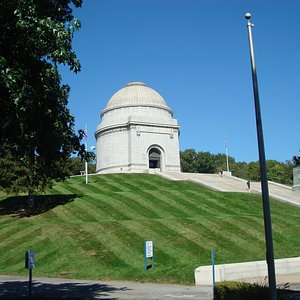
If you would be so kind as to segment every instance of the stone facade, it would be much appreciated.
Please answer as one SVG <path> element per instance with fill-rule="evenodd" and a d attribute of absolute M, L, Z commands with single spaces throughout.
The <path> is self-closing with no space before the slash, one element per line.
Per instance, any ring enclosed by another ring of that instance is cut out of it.
<path fill-rule="evenodd" d="M 178 140 L 179 132 L 179 128 L 177 120 L 173 119 L 173 114 L 163 98 L 158 93 L 141 82 L 130 82 L 123 88 L 115 93 L 108 102 L 101 114 L 101 122 L 98 126 L 95 133 L 96 140 L 97 162 L 97 172 L 101 173 L 122 172 L 144 172 L 150 169 L 158 169 L 162 171 L 180 172 L 179 144 Z"/>
<path fill-rule="evenodd" d="M 292 190 L 296 192 L 300 193 L 300 165 L 298 165 L 293 168 L 293 185 Z"/>

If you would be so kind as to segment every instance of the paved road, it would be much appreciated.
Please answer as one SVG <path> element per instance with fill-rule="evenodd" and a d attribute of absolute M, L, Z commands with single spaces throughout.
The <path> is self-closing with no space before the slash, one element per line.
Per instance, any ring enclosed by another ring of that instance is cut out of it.
<path fill-rule="evenodd" d="M 116 299 L 139 300 L 165 299 L 208 300 L 212 300 L 212 290 L 210 286 L 190 286 L 146 283 L 124 282 L 111 281 L 111 282 L 80 280 L 57 279 L 41 278 L 33 278 L 33 288 L 32 297 L 58 297 L 72 299 L 80 298 L 89 299 L 101 299 L 112 300 Z M 24 277 L 10 276 L 0 275 L 0 298 L 5 298 L 28 297 L 28 278 Z M 300 277 L 299 282 L 290 284 L 290 289 L 298 292 L 294 294 L 291 300 L 300 300 Z M 292 282 L 293 278 L 286 278 L 292 280 L 286 282 Z"/>
<path fill-rule="evenodd" d="M 53 279 L 39 278 L 33 278 L 33 289 L 32 296 L 35 297 L 44 297 L 42 296 L 55 297 L 76 298 L 81 297 L 87 299 L 104 299 L 108 300 L 119 299 L 144 299 L 187 299 L 212 300 L 212 292 L 211 287 L 207 286 L 203 287 L 161 284 L 126 282 L 106 282 L 79 280 Z M 28 294 L 28 278 L 12 276 L 4 276 L 0 275 L 0 298 L 26 297 Z"/>

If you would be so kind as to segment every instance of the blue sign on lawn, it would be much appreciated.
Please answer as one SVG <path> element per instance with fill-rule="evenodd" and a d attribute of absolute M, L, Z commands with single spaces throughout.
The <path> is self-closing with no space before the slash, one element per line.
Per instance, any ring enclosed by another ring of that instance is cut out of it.
<path fill-rule="evenodd" d="M 35 267 L 35 252 L 32 250 L 26 250 L 25 253 L 25 268 L 30 269 L 36 268 Z"/>

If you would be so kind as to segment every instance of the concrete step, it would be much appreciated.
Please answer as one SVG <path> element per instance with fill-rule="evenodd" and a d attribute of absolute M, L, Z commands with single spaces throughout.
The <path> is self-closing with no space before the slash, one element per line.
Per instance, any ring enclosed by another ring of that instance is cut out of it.
<path fill-rule="evenodd" d="M 154 173 L 170 180 L 188 180 L 202 185 L 212 189 L 216 191 L 229 192 L 233 192 L 256 193 L 261 194 L 261 182 L 251 182 L 251 186 L 249 190 L 247 187 L 247 181 L 233 176 L 214 174 L 195 173 L 171 172 L 161 172 L 157 171 Z M 273 182 L 269 181 L 268 184 L 270 197 L 277 200 L 300 206 L 300 193 L 293 192 L 291 187 Z"/>

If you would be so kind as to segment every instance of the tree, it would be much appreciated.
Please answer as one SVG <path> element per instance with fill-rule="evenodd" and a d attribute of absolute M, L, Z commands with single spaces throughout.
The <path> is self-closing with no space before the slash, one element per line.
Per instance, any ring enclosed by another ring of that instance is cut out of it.
<path fill-rule="evenodd" d="M 187 149 L 184 151 L 180 151 L 180 155 L 181 167 L 182 172 L 190 172 L 192 173 L 197 172 L 196 164 L 197 156 L 195 149 Z"/>
<path fill-rule="evenodd" d="M 0 185 L 8 192 L 20 192 L 27 191 L 30 197 L 38 191 L 44 191 L 46 187 L 51 186 L 52 178 L 63 179 L 68 175 L 65 165 L 71 153 L 75 151 L 83 153 L 85 147 L 81 143 L 84 133 L 80 130 L 77 134 L 74 129 L 74 118 L 67 107 L 70 87 L 61 83 L 61 77 L 58 70 L 59 65 L 67 65 L 73 73 L 80 71 L 80 64 L 72 47 L 72 40 L 74 32 L 80 28 L 80 21 L 73 16 L 71 6 L 80 7 L 82 0 L 2 0 L 0 4 L 0 124 L 1 131 L 0 138 L 2 146 L 0 152 L 0 164 L 1 170 L 7 170 L 0 173 Z M 15 178 L 24 178 L 19 181 Z"/>
<path fill-rule="evenodd" d="M 235 161 L 230 163 L 230 170 L 232 173 L 232 175 L 240 178 L 249 179 L 248 172 L 248 164 L 245 162 L 235 162 Z"/>
<path fill-rule="evenodd" d="M 215 156 L 209 152 L 198 152 L 196 164 L 198 173 L 215 173 L 219 171 L 217 171 L 218 165 L 217 167 Z"/>
<path fill-rule="evenodd" d="M 219 154 L 212 154 L 209 152 L 197 152 L 193 149 L 189 149 L 180 152 L 181 166 L 183 172 L 202 173 L 217 173 L 223 170 L 226 170 L 226 155 L 218 153 Z M 229 163 L 231 167 L 235 162 L 234 158 L 229 157 Z"/>
<path fill-rule="evenodd" d="M 217 173 L 226 170 L 226 155 L 220 153 L 216 154 L 212 154 L 209 152 L 197 152 L 193 149 L 189 149 L 180 152 L 182 172 L 213 173 Z M 284 163 L 273 160 L 266 160 L 268 180 L 274 181 L 279 183 L 291 185 L 293 181 L 293 167 L 295 163 L 291 161 L 287 161 Z M 236 162 L 235 159 L 229 156 L 228 158 L 229 162 L 230 170 L 233 176 L 239 177 L 247 180 L 260 181 L 260 168 L 259 161 L 247 163 L 245 162 Z"/>
<path fill-rule="evenodd" d="M 82 171 L 85 171 L 85 161 L 78 157 L 70 157 L 67 164 L 68 168 L 68 171 L 70 175 L 77 175 L 81 174 Z M 95 162 L 94 160 L 90 160 L 88 163 L 88 173 L 95 173 L 96 171 L 96 167 Z"/>
<path fill-rule="evenodd" d="M 259 161 L 255 161 L 257 162 L 250 162 L 248 165 L 248 177 L 247 179 L 254 181 L 260 181 L 260 168 Z"/>
<path fill-rule="evenodd" d="M 269 180 L 284 184 L 292 184 L 292 164 L 288 162 L 285 163 L 279 162 L 275 160 L 267 160 L 266 162 L 267 166 L 268 180 Z"/>

